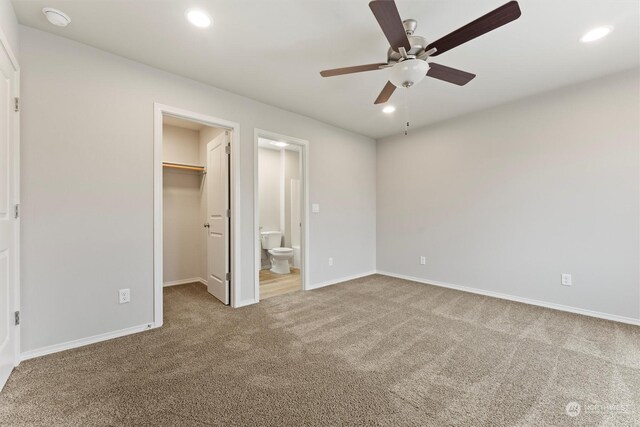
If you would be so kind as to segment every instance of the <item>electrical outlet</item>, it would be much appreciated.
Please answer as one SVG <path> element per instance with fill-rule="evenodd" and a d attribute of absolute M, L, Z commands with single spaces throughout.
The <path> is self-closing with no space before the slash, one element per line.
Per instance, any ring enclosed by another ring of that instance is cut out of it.
<path fill-rule="evenodd" d="M 562 274 L 561 277 L 561 284 L 564 286 L 572 286 L 572 279 L 571 274 Z"/>
<path fill-rule="evenodd" d="M 319 213 L 320 211 L 320 205 L 316 203 L 315 203 L 313 204 L 312 205 L 312 213 Z"/>
<path fill-rule="evenodd" d="M 130 289 L 120 289 L 119 292 L 119 304 L 127 303 L 130 302 Z"/>
<path fill-rule="evenodd" d="M 328 264 L 329 266 L 333 266 L 333 259 L 334 258 L 330 257 L 328 259 Z"/>
<path fill-rule="evenodd" d="M 426 265 L 426 257 L 424 256 L 420 256 L 420 265 Z"/>

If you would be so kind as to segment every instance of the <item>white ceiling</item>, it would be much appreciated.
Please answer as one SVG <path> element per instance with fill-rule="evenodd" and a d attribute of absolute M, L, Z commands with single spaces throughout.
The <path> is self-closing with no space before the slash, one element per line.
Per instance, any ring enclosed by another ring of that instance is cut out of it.
<path fill-rule="evenodd" d="M 389 103 L 399 106 L 397 113 L 386 115 L 372 103 L 388 79 L 386 70 L 322 79 L 318 72 L 323 69 L 385 61 L 388 45 L 365 0 L 12 0 L 20 23 L 70 38 L 128 58 L 375 138 L 402 132 L 405 115 L 403 92 L 397 90 Z M 440 56 L 433 61 L 478 74 L 465 88 L 427 78 L 406 93 L 411 127 L 417 127 L 540 92 L 640 65 L 640 2 L 636 0 L 520 0 L 522 18 Z M 401 17 L 418 19 L 417 34 L 433 40 L 500 6 L 505 0 L 397 0 Z M 196 6 L 212 14 L 214 25 L 208 29 L 199 29 L 189 25 L 184 16 L 185 9 Z M 73 22 L 66 28 L 57 28 L 48 23 L 40 11 L 45 6 L 58 8 L 69 14 Z M 607 38 L 591 44 L 583 44 L 577 41 L 587 29 L 604 24 L 616 27 Z"/>

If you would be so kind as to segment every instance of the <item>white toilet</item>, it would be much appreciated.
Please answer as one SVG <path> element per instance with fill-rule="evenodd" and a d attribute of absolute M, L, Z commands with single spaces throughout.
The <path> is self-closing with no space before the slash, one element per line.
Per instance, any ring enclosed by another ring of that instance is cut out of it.
<path fill-rule="evenodd" d="M 269 254 L 272 267 L 270 271 L 277 274 L 290 274 L 290 265 L 289 261 L 293 259 L 293 248 L 280 247 L 282 239 L 282 233 L 278 231 L 266 231 L 261 233 L 261 242 L 262 248 L 267 250 Z"/>

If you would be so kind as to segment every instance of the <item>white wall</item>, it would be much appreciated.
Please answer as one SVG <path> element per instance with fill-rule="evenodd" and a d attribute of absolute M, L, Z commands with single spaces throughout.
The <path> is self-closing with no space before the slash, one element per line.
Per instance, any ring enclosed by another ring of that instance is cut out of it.
<path fill-rule="evenodd" d="M 298 151 L 290 150 L 283 150 L 283 156 L 284 164 L 283 168 L 284 182 L 284 199 L 282 204 L 283 206 L 284 225 L 283 234 L 284 240 L 283 245 L 290 248 L 293 246 L 292 241 L 292 232 L 291 211 L 292 207 L 291 200 L 291 179 L 300 179 L 300 154 Z"/>
<path fill-rule="evenodd" d="M 170 125 L 163 125 L 163 161 L 167 162 L 191 165 L 205 165 L 201 162 L 200 155 L 200 132 L 197 130 L 188 129 Z"/>
<path fill-rule="evenodd" d="M 254 290 L 253 179 L 254 127 L 310 141 L 310 201 L 321 205 L 323 211 L 310 217 L 310 278 L 313 285 L 375 270 L 375 143 L 370 139 L 326 124 L 136 63 L 79 43 L 20 26 L 22 73 L 22 204 L 23 208 L 22 283 L 22 350 L 24 351 L 153 322 L 153 103 L 158 102 L 240 123 L 240 249 L 241 281 L 237 289 L 241 303 L 254 302 Z M 131 289 L 131 303 L 118 305 L 117 290 L 126 287 Z M 329 256 L 334 257 L 334 267 L 326 265 Z"/>
<path fill-rule="evenodd" d="M 262 231 L 281 231 L 281 193 L 280 189 L 282 166 L 281 151 L 264 148 L 258 148 L 258 165 L 259 175 L 258 180 L 259 194 L 259 226 L 262 227 Z"/>
<path fill-rule="evenodd" d="M 398 136 L 389 137 L 378 141 L 377 197 L 377 266 L 379 270 L 631 318 L 640 320 L 640 209 L 640 144 L 639 73 L 636 69 L 487 110 Z M 573 274 L 573 287 L 560 286 L 561 273 Z M 419 265 L 419 255 L 427 256 L 427 266 Z"/>
<path fill-rule="evenodd" d="M 204 228 L 201 218 L 201 201 L 204 179 L 201 173 L 179 169 L 163 168 L 163 279 L 165 283 L 201 277 L 202 268 L 201 264 L 203 258 L 201 242 Z M 171 126 L 163 125 L 163 160 L 168 162 L 197 165 L 201 165 L 199 152 L 200 131 Z"/>
<path fill-rule="evenodd" d="M 9 44 L 13 53 L 19 61 L 19 35 L 18 22 L 11 3 L 10 0 L 0 0 L 0 26 L 1 30 Z"/>

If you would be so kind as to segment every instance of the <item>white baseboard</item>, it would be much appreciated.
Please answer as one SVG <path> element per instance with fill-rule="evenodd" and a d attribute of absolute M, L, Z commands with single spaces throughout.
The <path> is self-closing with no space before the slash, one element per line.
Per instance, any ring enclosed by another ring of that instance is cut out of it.
<path fill-rule="evenodd" d="M 20 361 L 24 361 L 30 359 L 67 350 L 84 346 L 136 333 L 151 329 L 154 327 L 152 323 L 149 323 L 128 328 L 80 339 L 27 351 L 20 354 Z"/>
<path fill-rule="evenodd" d="M 238 302 L 238 304 L 232 308 L 239 308 L 255 304 L 259 302 L 255 299 L 248 299 L 250 300 L 245 300 Z"/>
<path fill-rule="evenodd" d="M 377 271 L 377 274 L 416 282 L 431 285 L 448 288 L 471 293 L 532 305 L 578 314 L 624 323 L 640 326 L 640 319 L 636 319 L 628 317 L 610 314 L 558 304 L 505 294 L 485 290 L 426 279 L 383 271 Z"/>
<path fill-rule="evenodd" d="M 195 278 L 183 279 L 174 281 L 164 282 L 162 287 L 166 287 L 180 285 L 192 283 L 199 282 L 205 285 L 206 287 L 206 282 L 203 278 L 197 277 Z"/>
<path fill-rule="evenodd" d="M 361 273 L 354 275 L 343 277 L 336 279 L 315 284 L 311 284 L 306 287 L 306 290 L 311 290 L 320 288 L 340 283 L 372 275 L 377 273 L 374 269 L 372 271 Z"/>

